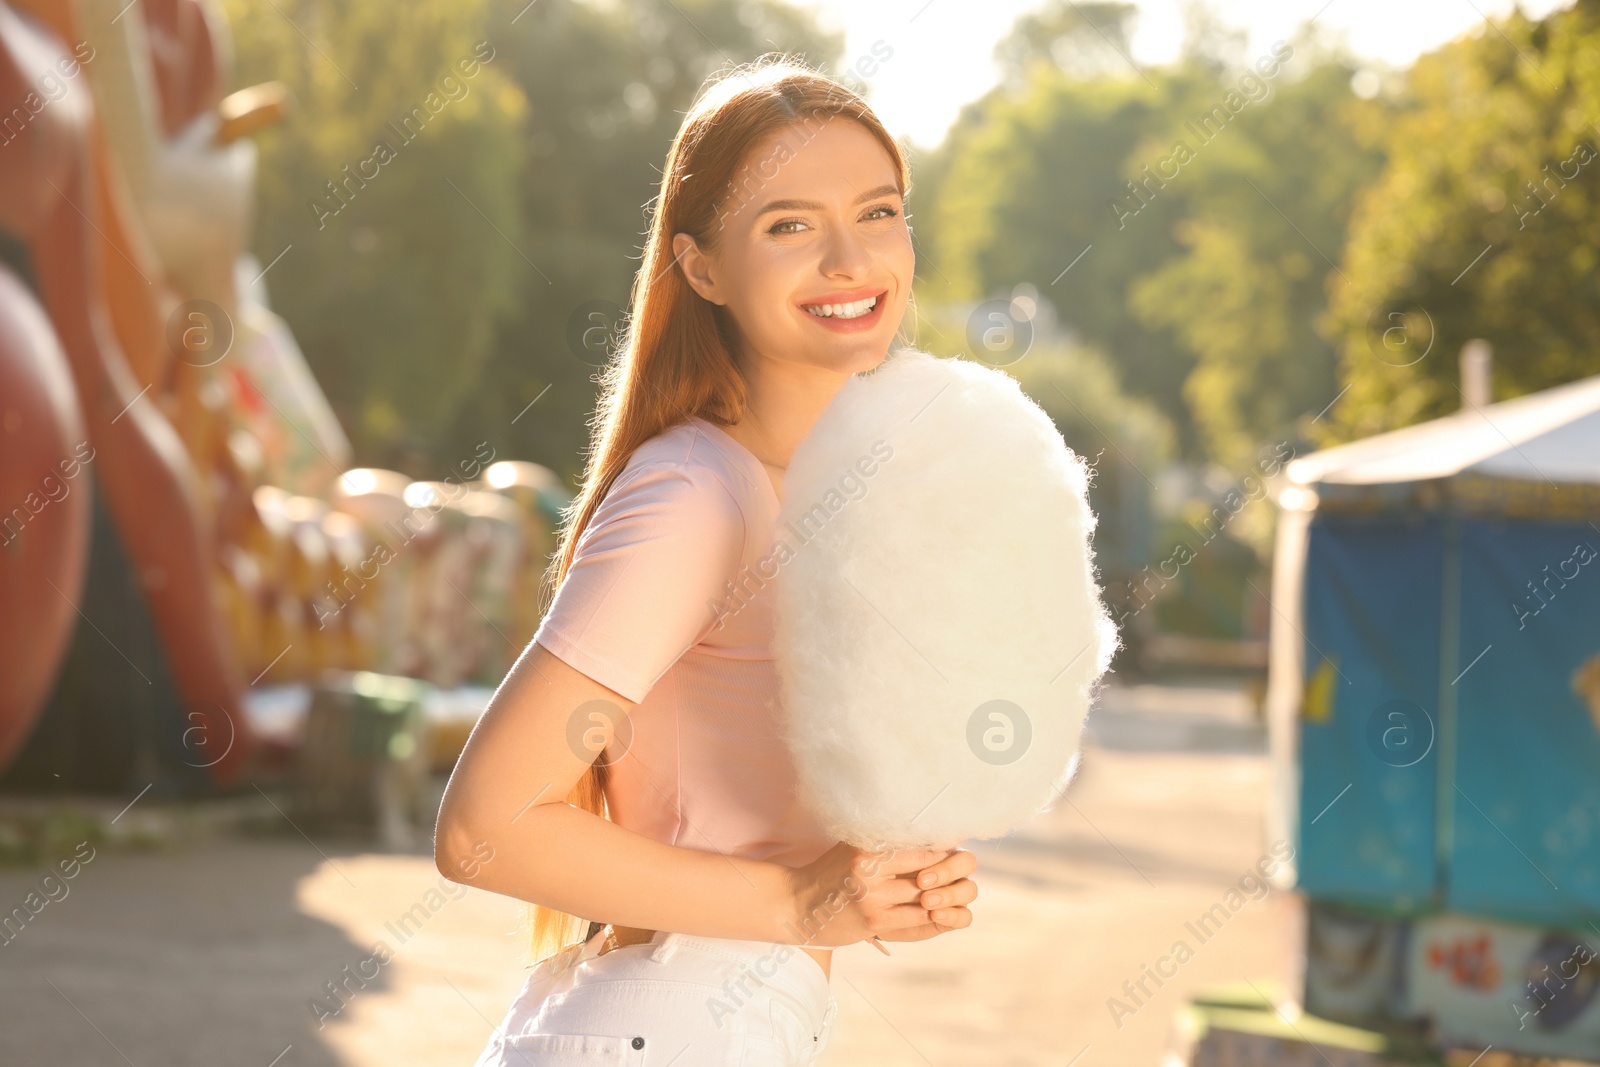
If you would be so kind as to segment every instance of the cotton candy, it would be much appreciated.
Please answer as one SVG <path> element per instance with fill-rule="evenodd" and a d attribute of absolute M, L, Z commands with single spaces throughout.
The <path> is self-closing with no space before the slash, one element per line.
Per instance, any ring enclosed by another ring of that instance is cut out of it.
<path fill-rule="evenodd" d="M 1095 689 L 1118 645 L 1115 629 L 1100 597 L 1089 541 L 1096 522 L 1087 500 L 1088 466 L 1067 447 L 1050 418 L 1008 375 L 979 364 L 904 348 L 846 382 L 797 449 L 785 473 L 779 536 L 791 549 L 777 572 L 773 650 L 779 677 L 782 733 L 797 768 L 799 799 L 833 837 L 868 849 L 952 846 L 964 840 L 1001 837 L 1057 802 L 1076 769 L 1082 728 Z"/>

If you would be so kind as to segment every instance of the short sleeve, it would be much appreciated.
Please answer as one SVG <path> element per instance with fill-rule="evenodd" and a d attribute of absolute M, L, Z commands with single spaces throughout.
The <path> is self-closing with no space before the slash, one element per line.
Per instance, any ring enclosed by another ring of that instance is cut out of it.
<path fill-rule="evenodd" d="M 736 576 L 744 545 L 744 518 L 735 497 L 713 471 L 691 464 L 653 462 L 625 468 L 608 491 L 579 538 L 571 565 L 533 639 L 566 663 L 633 702 L 642 700 L 663 672 L 713 628 L 730 579 Z"/>

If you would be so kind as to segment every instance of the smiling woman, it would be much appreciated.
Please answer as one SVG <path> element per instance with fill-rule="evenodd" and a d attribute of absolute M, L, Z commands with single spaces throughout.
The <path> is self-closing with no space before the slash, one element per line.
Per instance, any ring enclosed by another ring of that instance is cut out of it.
<path fill-rule="evenodd" d="M 770 557 L 777 538 L 785 469 L 797 447 L 847 380 L 884 363 L 909 302 L 915 260 L 903 208 L 910 177 L 901 150 L 857 94 L 807 67 L 778 58 L 732 69 L 704 88 L 669 150 L 623 346 L 605 371 L 585 485 L 569 512 L 553 572 L 554 598 L 538 632 L 485 711 L 456 766 L 440 809 L 435 855 L 448 877 L 470 842 L 489 841 L 498 858 L 470 883 L 533 903 L 536 965 L 478 1065 L 594 1063 L 813 1064 L 838 1006 L 828 989 L 832 949 L 862 941 L 919 941 L 971 924 L 973 853 L 944 847 L 872 852 L 831 839 L 797 799 L 795 765 L 781 738 L 772 591 L 758 588 L 733 612 L 720 612 L 730 586 Z"/>

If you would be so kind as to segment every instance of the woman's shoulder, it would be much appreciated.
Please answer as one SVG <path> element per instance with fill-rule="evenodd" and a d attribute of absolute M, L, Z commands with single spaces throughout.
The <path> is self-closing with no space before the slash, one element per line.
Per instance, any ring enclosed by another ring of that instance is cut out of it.
<path fill-rule="evenodd" d="M 698 417 L 692 417 L 665 429 L 640 444 L 629 458 L 619 478 L 619 482 L 652 476 L 688 484 L 699 489 L 701 495 L 714 495 L 719 487 L 742 512 L 752 502 L 754 473 L 766 478 L 763 470 L 750 471 L 750 462 L 739 453 L 735 442 L 712 424 Z"/>

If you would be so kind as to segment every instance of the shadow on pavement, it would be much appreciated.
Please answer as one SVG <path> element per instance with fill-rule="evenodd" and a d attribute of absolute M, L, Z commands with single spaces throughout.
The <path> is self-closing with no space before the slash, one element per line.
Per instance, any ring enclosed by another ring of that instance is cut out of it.
<path fill-rule="evenodd" d="M 335 1008 L 388 988 L 389 973 L 362 963 L 373 951 L 329 924 L 301 913 L 296 903 L 299 883 L 324 863 L 323 857 L 297 837 L 208 842 L 201 848 L 130 854 L 101 848 L 66 886 L 0 949 L 0 999 L 6 1064 L 147 1065 L 210 1067 L 222 1063 L 282 1067 L 341 1067 L 342 1062 L 322 1040 L 310 1002 L 314 997 Z M 0 870 L 0 906 L 8 912 L 37 890 L 49 869 Z M 329 981 L 346 983 L 338 1001 L 324 986 Z M 334 865 L 342 857 L 323 843 Z"/>

